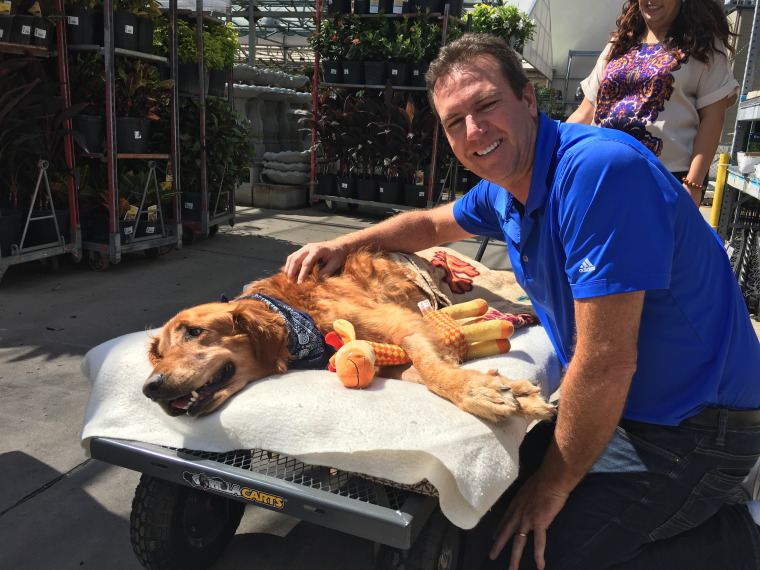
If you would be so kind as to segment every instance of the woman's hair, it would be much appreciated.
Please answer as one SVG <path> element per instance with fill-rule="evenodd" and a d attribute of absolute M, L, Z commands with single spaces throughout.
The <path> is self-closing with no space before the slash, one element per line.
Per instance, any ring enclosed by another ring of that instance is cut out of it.
<path fill-rule="evenodd" d="M 736 51 L 728 44 L 729 36 L 736 36 L 731 31 L 723 8 L 714 0 L 683 0 L 680 11 L 670 28 L 666 37 L 662 43 L 663 48 L 674 55 L 679 49 L 688 51 L 692 57 L 707 64 L 709 56 L 714 49 L 715 39 L 719 40 L 732 54 Z M 617 29 L 611 36 L 612 48 L 608 58 L 608 62 L 623 55 L 641 43 L 641 38 L 646 34 L 647 28 L 639 7 L 639 0 L 626 0 L 621 15 L 616 21 Z"/>
<path fill-rule="evenodd" d="M 481 34 L 467 33 L 457 40 L 443 47 L 425 74 L 426 86 L 431 107 L 437 115 L 433 99 L 435 86 L 438 79 L 447 75 L 458 68 L 465 66 L 480 56 L 489 55 L 495 58 L 503 75 L 507 80 L 518 99 L 522 99 L 522 94 L 525 86 L 529 81 L 523 70 L 520 57 L 501 39 L 489 34 Z"/>

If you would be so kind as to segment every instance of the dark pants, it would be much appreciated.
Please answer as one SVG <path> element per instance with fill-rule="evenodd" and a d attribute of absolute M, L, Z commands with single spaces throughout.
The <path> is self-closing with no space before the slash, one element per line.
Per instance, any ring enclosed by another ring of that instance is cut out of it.
<path fill-rule="evenodd" d="M 744 505 L 740 485 L 760 455 L 760 427 L 735 429 L 726 426 L 726 411 L 721 411 L 719 424 L 711 427 L 686 424 L 670 427 L 622 420 L 612 439 L 587 475 L 571 494 L 565 506 L 547 530 L 546 569 L 631 569 L 654 570 L 729 568 L 733 570 L 757 570 L 760 566 L 760 531 Z M 500 503 L 501 513 L 518 486 L 538 467 L 553 432 L 554 422 L 543 422 L 528 432 L 521 448 L 521 474 Z M 486 561 L 481 569 L 507 569 L 512 544 L 510 540 L 497 561 Z M 519 568 L 535 568 L 533 557 L 533 537 L 531 533 Z"/>

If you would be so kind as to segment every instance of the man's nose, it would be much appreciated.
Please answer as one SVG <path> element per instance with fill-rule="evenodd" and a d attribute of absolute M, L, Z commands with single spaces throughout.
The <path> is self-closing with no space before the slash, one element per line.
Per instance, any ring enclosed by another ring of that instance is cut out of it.
<path fill-rule="evenodd" d="M 465 119 L 467 133 L 468 139 L 477 138 L 482 132 L 482 124 L 471 115 L 467 115 Z"/>

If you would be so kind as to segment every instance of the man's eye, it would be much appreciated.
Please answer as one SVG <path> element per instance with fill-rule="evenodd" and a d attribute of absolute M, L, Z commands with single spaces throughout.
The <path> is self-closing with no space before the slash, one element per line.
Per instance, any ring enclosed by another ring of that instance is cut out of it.
<path fill-rule="evenodd" d="M 197 337 L 201 335 L 203 331 L 203 329 L 199 328 L 188 328 L 187 331 L 189 335 L 193 337 Z"/>

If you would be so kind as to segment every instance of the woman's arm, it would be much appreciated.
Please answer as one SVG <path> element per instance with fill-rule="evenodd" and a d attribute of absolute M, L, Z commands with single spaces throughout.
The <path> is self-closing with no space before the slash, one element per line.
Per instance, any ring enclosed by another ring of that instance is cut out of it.
<path fill-rule="evenodd" d="M 686 179 L 701 186 L 716 153 L 723 127 L 727 104 L 727 97 L 698 110 L 700 122 L 694 142 L 690 167 Z M 702 194 L 702 190 L 687 183 L 683 183 L 684 187 L 689 191 L 698 207 L 699 207 Z"/>
<path fill-rule="evenodd" d="M 595 108 L 593 104 L 585 97 L 576 110 L 567 118 L 566 122 L 573 123 L 592 124 Z"/>

